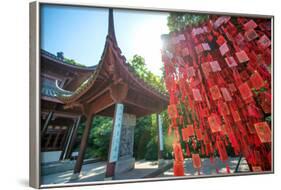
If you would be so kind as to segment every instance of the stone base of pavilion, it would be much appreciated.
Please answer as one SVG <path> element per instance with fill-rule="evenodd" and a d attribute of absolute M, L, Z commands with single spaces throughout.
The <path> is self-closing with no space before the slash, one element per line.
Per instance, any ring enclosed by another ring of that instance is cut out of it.
<path fill-rule="evenodd" d="M 102 161 L 93 163 L 84 164 L 81 171 L 80 175 L 73 175 L 73 170 L 68 170 L 63 172 L 55 173 L 48 175 L 42 175 L 41 178 L 42 185 L 59 184 L 69 183 L 92 182 L 98 181 L 117 180 L 138 179 L 156 177 L 163 174 L 166 171 L 172 168 L 173 164 L 172 160 L 161 160 L 159 165 L 157 161 L 149 161 L 141 160 L 135 162 L 134 169 L 126 172 L 120 173 L 116 176 L 111 179 L 105 178 L 106 162 Z"/>

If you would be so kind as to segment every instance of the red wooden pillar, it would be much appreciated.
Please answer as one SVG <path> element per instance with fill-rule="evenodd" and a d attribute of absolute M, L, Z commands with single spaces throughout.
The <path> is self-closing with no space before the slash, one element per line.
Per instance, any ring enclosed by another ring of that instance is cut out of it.
<path fill-rule="evenodd" d="M 92 122 L 94 117 L 95 116 L 91 115 L 87 117 L 86 124 L 82 137 L 80 146 L 79 151 L 78 157 L 75 164 L 74 171 L 73 173 L 76 174 L 72 177 L 74 178 L 77 178 L 81 171 L 83 163 L 85 153 L 87 145 L 89 135 L 91 127 L 92 127 Z"/>
<path fill-rule="evenodd" d="M 115 173 L 115 169 L 116 161 L 118 160 L 119 154 L 120 140 L 122 127 L 123 113 L 124 109 L 124 105 L 120 103 L 117 103 L 115 106 L 115 111 L 113 121 L 113 126 L 111 138 L 110 146 L 109 150 L 107 166 L 106 171 L 106 179 L 111 179 L 113 178 Z"/>

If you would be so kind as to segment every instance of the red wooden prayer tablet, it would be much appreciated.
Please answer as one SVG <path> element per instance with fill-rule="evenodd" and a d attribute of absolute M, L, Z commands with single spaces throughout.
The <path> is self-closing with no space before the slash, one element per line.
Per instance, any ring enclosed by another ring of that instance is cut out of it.
<path fill-rule="evenodd" d="M 240 118 L 239 111 L 237 110 L 232 110 L 231 112 L 234 122 L 238 122 L 241 121 L 241 116 Z"/>
<path fill-rule="evenodd" d="M 220 88 L 225 101 L 232 101 L 232 98 L 227 88 L 223 87 L 221 88 Z"/>
<path fill-rule="evenodd" d="M 169 105 L 168 108 L 168 113 L 171 119 L 172 118 L 177 118 L 178 116 L 176 104 L 171 104 L 173 105 Z"/>
<path fill-rule="evenodd" d="M 219 89 L 217 85 L 215 85 L 211 87 L 210 90 L 213 100 L 217 100 L 221 98 L 222 97 Z"/>
<path fill-rule="evenodd" d="M 266 92 L 262 93 L 261 92 L 260 97 L 261 102 L 260 104 L 264 112 L 268 114 L 269 113 L 271 113 L 271 107 L 272 109 L 271 102 L 271 94 L 269 93 L 264 93 Z"/>
<path fill-rule="evenodd" d="M 207 79 L 208 77 L 210 72 L 212 72 L 212 70 L 209 62 L 205 62 L 201 64 L 201 66 L 205 76 L 206 76 Z"/>
<path fill-rule="evenodd" d="M 187 48 L 183 48 L 181 52 L 182 54 L 182 56 L 187 56 L 191 53 L 189 53 L 189 49 Z"/>
<path fill-rule="evenodd" d="M 190 140 L 189 139 L 190 136 L 194 136 L 194 132 L 193 125 L 188 125 L 187 127 L 183 128 L 182 129 L 182 137 L 184 141 Z"/>
<path fill-rule="evenodd" d="M 202 46 L 205 51 L 207 51 L 211 50 L 209 44 L 207 43 L 202 43 Z"/>
<path fill-rule="evenodd" d="M 190 138 L 190 136 L 194 136 L 194 129 L 192 124 L 186 126 L 187 132 L 187 134 Z"/>
<path fill-rule="evenodd" d="M 230 57 L 226 57 L 225 60 L 227 64 L 229 67 L 233 67 L 237 66 L 237 63 L 233 57 L 232 56 Z"/>
<path fill-rule="evenodd" d="M 226 41 L 224 37 L 221 35 L 220 35 L 217 40 L 216 42 L 219 46 L 223 45 Z"/>
<path fill-rule="evenodd" d="M 267 143 L 271 142 L 271 131 L 268 124 L 266 123 L 268 122 L 258 122 L 260 123 L 255 123 L 254 125 L 258 136 L 261 142 L 263 143 Z"/>
<path fill-rule="evenodd" d="M 212 115 L 208 117 L 208 122 L 212 132 L 214 133 L 217 132 L 221 131 L 221 121 L 218 115 L 216 114 L 212 114 Z"/>
<path fill-rule="evenodd" d="M 248 56 L 244 50 L 243 50 L 239 52 L 236 52 L 236 55 L 239 62 L 242 63 L 249 61 L 249 57 Z"/>
<path fill-rule="evenodd" d="M 238 45 L 242 45 L 243 44 L 245 40 L 244 36 L 240 33 L 239 32 L 235 38 L 236 42 Z"/>
<path fill-rule="evenodd" d="M 192 89 L 193 95 L 195 101 L 202 101 L 202 97 L 200 93 L 199 89 Z"/>
<path fill-rule="evenodd" d="M 218 62 L 219 61 L 211 61 L 210 64 L 211 68 L 213 72 L 221 71 L 221 68 Z"/>
<path fill-rule="evenodd" d="M 228 106 L 226 102 L 219 102 L 218 107 L 219 111 L 221 115 L 229 115 L 230 113 Z"/>
<path fill-rule="evenodd" d="M 264 81 L 263 79 L 258 72 L 254 72 L 250 78 L 250 80 L 252 87 L 256 88 L 254 89 L 259 89 L 264 86 Z"/>
<path fill-rule="evenodd" d="M 244 24 L 244 29 L 247 30 L 251 29 L 255 29 L 257 26 L 256 22 L 251 19 L 251 20 Z"/>
<path fill-rule="evenodd" d="M 188 67 L 186 70 L 187 77 L 189 78 L 195 76 L 195 71 L 194 67 Z"/>
<path fill-rule="evenodd" d="M 195 46 L 196 53 L 199 54 L 203 52 L 204 50 L 202 46 L 202 44 L 198 44 L 200 45 Z"/>
<path fill-rule="evenodd" d="M 227 43 L 226 42 L 222 45 L 221 45 L 219 49 L 222 56 L 224 56 L 229 50 Z"/>
<path fill-rule="evenodd" d="M 200 169 L 201 167 L 201 160 L 199 154 L 192 154 L 192 158 L 193 166 L 195 169 Z"/>
<path fill-rule="evenodd" d="M 238 88 L 243 99 L 244 100 L 246 100 L 253 96 L 253 94 L 247 82 L 246 82 L 242 84 L 238 87 Z"/>
<path fill-rule="evenodd" d="M 265 35 L 263 35 L 257 42 L 258 46 L 262 49 L 265 49 L 271 45 L 271 42 L 269 38 Z"/>
<path fill-rule="evenodd" d="M 255 30 L 251 29 L 250 29 L 246 31 L 245 34 L 245 38 L 249 41 L 251 41 L 259 37 L 258 36 L 258 35 Z"/>
<path fill-rule="evenodd" d="M 254 172 L 262 172 L 262 168 L 259 166 L 252 166 L 253 173 Z"/>

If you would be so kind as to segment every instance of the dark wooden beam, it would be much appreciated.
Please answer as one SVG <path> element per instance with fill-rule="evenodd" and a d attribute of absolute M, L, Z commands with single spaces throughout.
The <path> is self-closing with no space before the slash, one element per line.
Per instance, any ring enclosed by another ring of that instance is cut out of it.
<path fill-rule="evenodd" d="M 66 153 L 65 159 L 66 158 L 70 158 L 71 156 L 72 150 L 73 152 L 73 147 L 76 141 L 78 129 L 81 122 L 83 118 L 81 117 L 83 116 L 80 116 L 77 121 L 72 135 L 69 147 Z"/>
<path fill-rule="evenodd" d="M 100 89 L 99 88 L 98 94 L 97 92 L 94 96 L 93 94 L 92 97 L 85 101 L 88 103 L 92 102 L 93 101 L 104 94 L 108 91 L 109 91 L 109 87 L 104 88 Z"/>
<path fill-rule="evenodd" d="M 47 110 L 43 109 L 42 111 L 41 109 L 41 113 L 53 112 L 53 117 L 55 118 L 62 117 L 60 118 L 65 118 L 74 119 L 78 117 L 79 115 L 80 114 L 76 113 L 66 110 L 65 111 L 55 110 Z"/>
<path fill-rule="evenodd" d="M 68 149 L 72 148 L 70 147 L 74 134 L 75 130 L 76 132 L 79 125 L 81 117 L 81 116 L 79 117 L 75 120 L 74 121 L 73 125 L 69 131 L 69 134 L 67 135 L 67 139 L 64 146 L 61 159 L 63 160 L 67 158 L 67 153 L 71 151 Z"/>
<path fill-rule="evenodd" d="M 49 112 L 45 122 L 41 131 L 41 140 L 47 130 L 47 128 L 51 119 L 52 119 L 53 113 L 54 112 Z"/>
<path fill-rule="evenodd" d="M 128 103 L 132 105 L 134 105 L 143 109 L 151 111 L 151 113 L 155 113 L 161 111 L 161 107 L 157 101 L 148 96 L 143 95 L 145 94 L 139 93 L 138 93 L 130 89 L 129 90 L 127 96 L 124 100 L 124 102 Z"/>
<path fill-rule="evenodd" d="M 116 102 L 122 102 L 126 97 L 128 93 L 128 85 L 126 83 L 120 82 L 119 83 L 111 85 L 110 88 L 110 94 L 112 99 Z"/>
<path fill-rule="evenodd" d="M 86 116 L 89 115 L 95 115 L 109 107 L 113 105 L 114 103 L 114 101 L 112 99 L 109 91 L 106 91 L 106 92 L 97 98 L 92 102 L 87 104 L 84 104 L 84 111 Z"/>

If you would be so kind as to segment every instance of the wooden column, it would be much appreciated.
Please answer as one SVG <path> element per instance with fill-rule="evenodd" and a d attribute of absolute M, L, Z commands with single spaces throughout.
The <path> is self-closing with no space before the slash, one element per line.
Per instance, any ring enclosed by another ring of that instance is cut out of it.
<path fill-rule="evenodd" d="M 47 130 L 48 125 L 53 115 L 53 112 L 49 112 L 45 122 L 41 131 L 41 139 Z"/>
<path fill-rule="evenodd" d="M 65 153 L 68 141 L 69 137 L 70 139 L 71 132 L 73 128 L 73 126 L 69 127 L 68 126 L 67 132 L 66 136 L 65 134 L 62 140 L 63 141 L 64 141 L 62 148 L 61 157 L 60 155 L 60 160 L 61 160 L 65 159 L 63 158 Z M 75 124 L 75 121 L 74 122 Z"/>
<path fill-rule="evenodd" d="M 80 117 L 79 116 L 76 120 L 75 118 L 73 125 L 69 131 L 64 147 L 62 154 L 62 155 L 61 159 L 64 160 L 66 159 L 67 153 L 68 151 L 69 153 L 70 146 L 74 133 L 75 129 L 79 126 L 80 121 Z"/>
<path fill-rule="evenodd" d="M 72 128 L 68 139 L 67 142 L 66 146 L 65 151 L 62 158 L 64 160 L 69 158 L 71 154 L 72 150 L 72 148 L 74 144 L 77 134 L 77 130 L 79 126 L 81 120 L 81 116 L 79 116 L 75 121 Z"/>
<path fill-rule="evenodd" d="M 124 109 L 124 105 L 120 103 L 117 103 L 115 106 L 115 111 L 113 121 L 113 126 L 111 138 L 110 142 L 110 146 L 109 150 L 107 166 L 106 171 L 106 178 L 108 179 L 112 179 L 112 177 L 114 177 L 115 170 L 115 166 L 117 159 L 118 161 L 119 153 L 120 141 L 122 126 L 122 122 Z"/>
<path fill-rule="evenodd" d="M 62 132 L 62 127 L 56 126 L 55 125 L 55 129 L 58 129 L 58 131 L 56 135 L 55 139 L 52 145 L 52 147 L 54 150 L 57 146 L 57 143 Z"/>
<path fill-rule="evenodd" d="M 80 146 L 79 151 L 78 157 L 75 164 L 74 171 L 73 173 L 79 175 L 82 168 L 84 157 L 87 145 L 87 143 L 91 127 L 92 127 L 93 116 L 91 115 L 87 117 L 86 124 L 82 137 Z"/>
<path fill-rule="evenodd" d="M 158 160 L 164 159 L 163 158 L 163 152 L 164 148 L 163 135 L 162 123 L 162 119 L 160 114 L 155 115 L 157 116 L 158 133 Z"/>
<path fill-rule="evenodd" d="M 69 139 L 69 144 L 67 150 L 66 148 L 64 159 L 66 159 L 70 158 L 74 144 L 76 140 L 78 128 L 80 124 L 81 120 L 81 116 L 79 116 L 77 120 L 76 121 L 76 122 L 72 131 L 72 133 Z"/>
<path fill-rule="evenodd" d="M 70 134 L 71 129 L 68 128 L 70 127 L 65 127 L 68 129 L 64 129 L 63 127 L 64 134 L 60 141 L 59 147 L 62 148 L 62 152 L 60 157 L 62 157 L 62 153 L 64 152 L 65 146 L 67 139 Z M 67 130 L 67 132 L 64 131 Z"/>

